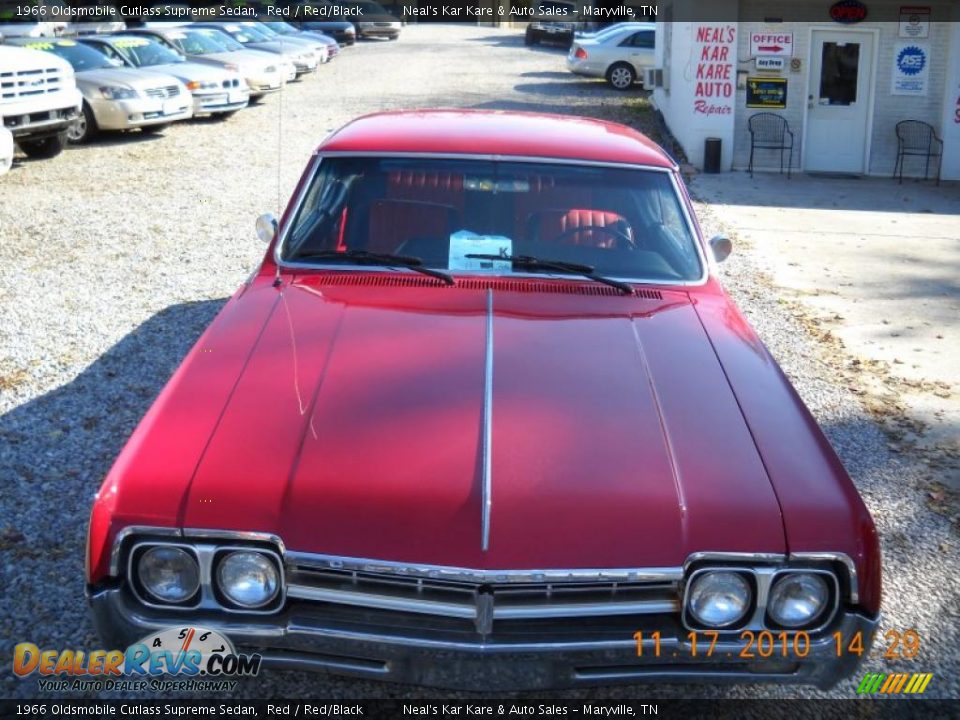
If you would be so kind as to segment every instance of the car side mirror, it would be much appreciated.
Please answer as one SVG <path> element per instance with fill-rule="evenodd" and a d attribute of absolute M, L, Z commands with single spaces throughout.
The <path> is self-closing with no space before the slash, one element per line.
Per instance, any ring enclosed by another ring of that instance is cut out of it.
<path fill-rule="evenodd" d="M 731 254 L 733 247 L 730 239 L 721 235 L 715 235 L 709 242 L 715 261 L 721 263 Z"/>
<path fill-rule="evenodd" d="M 256 224 L 256 232 L 258 237 L 266 244 L 270 244 L 273 240 L 277 233 L 278 223 L 276 217 L 271 213 L 266 213 L 257 218 Z"/>

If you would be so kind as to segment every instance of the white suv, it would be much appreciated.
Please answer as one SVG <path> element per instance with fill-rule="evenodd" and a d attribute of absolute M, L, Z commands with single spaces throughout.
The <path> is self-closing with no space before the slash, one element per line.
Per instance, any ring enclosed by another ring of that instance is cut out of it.
<path fill-rule="evenodd" d="M 3 124 L 12 134 L 18 146 L 28 157 L 37 158 L 53 157 L 63 150 L 67 142 L 67 131 L 78 118 L 82 103 L 82 97 L 76 86 L 73 68 L 68 62 L 50 53 L 0 44 L 0 115 L 3 119 Z"/>
<path fill-rule="evenodd" d="M 2 126 L 2 117 L 0 117 L 0 175 L 6 173 L 10 168 L 12 164 L 14 151 L 14 145 L 12 135 L 6 128 Z"/>

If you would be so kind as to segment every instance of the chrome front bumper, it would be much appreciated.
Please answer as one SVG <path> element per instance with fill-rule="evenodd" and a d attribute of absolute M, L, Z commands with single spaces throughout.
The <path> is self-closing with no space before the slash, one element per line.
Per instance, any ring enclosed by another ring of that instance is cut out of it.
<path fill-rule="evenodd" d="M 385 625 L 360 631 L 305 603 L 292 603 L 280 615 L 250 616 L 198 612 L 189 616 L 190 623 L 219 630 L 232 639 L 239 650 L 262 654 L 264 666 L 287 669 L 326 671 L 344 675 L 459 690 L 511 691 L 655 681 L 668 682 L 811 684 L 825 690 L 854 673 L 862 658 L 851 654 L 838 655 L 833 632 L 848 638 L 861 631 L 866 657 L 879 621 L 845 611 L 824 632 L 811 638 L 808 655 L 782 657 L 778 651 L 768 658 L 744 659 L 738 656 L 746 644 L 740 640 L 718 641 L 709 659 L 702 639 L 695 657 L 683 632 L 663 633 L 659 657 L 654 657 L 653 644 L 645 643 L 643 655 L 638 657 L 634 638 L 578 641 L 573 634 L 565 639 L 547 640 L 534 636 L 527 641 L 492 642 L 446 639 L 442 637 L 410 637 L 402 627 Z M 123 649 L 159 628 L 185 624 L 184 615 L 147 608 L 135 601 L 121 586 L 90 591 L 89 596 L 94 623 L 107 648 Z"/>

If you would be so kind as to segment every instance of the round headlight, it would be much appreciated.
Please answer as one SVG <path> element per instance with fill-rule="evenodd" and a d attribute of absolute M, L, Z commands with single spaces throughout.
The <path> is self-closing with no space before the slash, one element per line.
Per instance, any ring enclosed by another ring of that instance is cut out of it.
<path fill-rule="evenodd" d="M 811 573 L 791 573 L 780 576 L 773 585 L 768 602 L 768 611 L 772 620 L 783 627 L 794 628 L 806 625 L 815 620 L 825 609 L 830 595 L 828 585 L 822 575 Z"/>
<path fill-rule="evenodd" d="M 155 546 L 143 553 L 139 560 L 137 572 L 140 583 L 145 590 L 155 599 L 165 603 L 179 603 L 191 598 L 199 588 L 199 570 L 196 560 L 192 554 L 183 548 L 172 546 Z"/>
<path fill-rule="evenodd" d="M 742 575 L 735 572 L 715 571 L 702 573 L 694 579 L 688 595 L 688 611 L 697 622 L 705 626 L 721 628 L 732 625 L 742 619 L 749 609 L 751 600 L 751 592 L 750 585 Z"/>
<path fill-rule="evenodd" d="M 245 608 L 256 608 L 264 606 L 273 600 L 279 591 L 280 581 L 275 564 L 262 553 L 249 551 L 236 551 L 229 554 L 219 563 L 217 575 L 219 589 L 230 602 Z"/>

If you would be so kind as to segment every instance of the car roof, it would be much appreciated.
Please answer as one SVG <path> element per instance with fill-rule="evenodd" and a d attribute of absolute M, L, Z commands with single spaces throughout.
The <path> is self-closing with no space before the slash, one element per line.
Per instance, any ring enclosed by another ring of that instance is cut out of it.
<path fill-rule="evenodd" d="M 355 119 L 324 140 L 318 148 L 317 152 L 399 153 L 466 155 L 495 155 L 635 164 L 673 169 L 675 163 L 659 146 L 640 132 L 622 125 L 589 118 L 525 112 L 486 110 L 411 110 L 376 113 Z"/>

